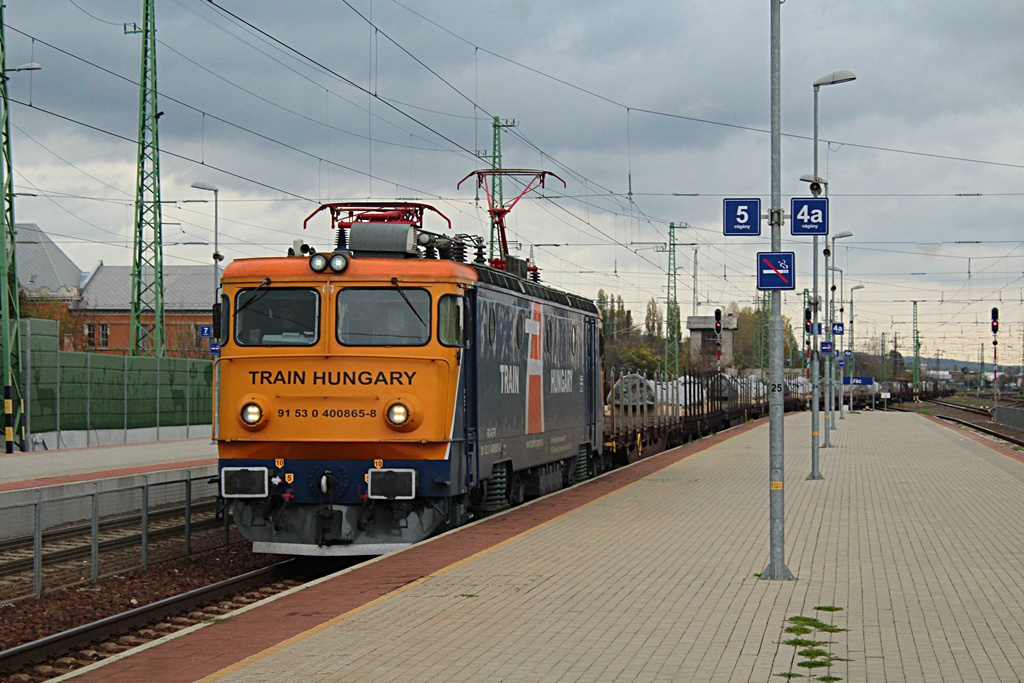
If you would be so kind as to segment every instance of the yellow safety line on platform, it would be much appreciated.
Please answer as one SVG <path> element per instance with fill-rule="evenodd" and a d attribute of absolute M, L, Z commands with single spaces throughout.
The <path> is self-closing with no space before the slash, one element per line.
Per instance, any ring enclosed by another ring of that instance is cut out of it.
<path fill-rule="evenodd" d="M 627 485 L 603 495 L 578 507 L 563 513 L 549 520 L 494 545 L 389 592 L 379 597 L 298 634 L 232 665 L 200 679 L 200 683 L 216 681 L 280 651 L 289 646 L 316 634 L 323 630 L 358 614 L 365 610 L 436 577 L 455 569 L 470 561 L 494 551 L 588 507 L 612 495 L 629 488 L 661 472 L 663 468 L 659 469 Z M 690 455 L 709 450 L 705 448 Z M 665 467 L 678 465 L 681 461 Z"/>

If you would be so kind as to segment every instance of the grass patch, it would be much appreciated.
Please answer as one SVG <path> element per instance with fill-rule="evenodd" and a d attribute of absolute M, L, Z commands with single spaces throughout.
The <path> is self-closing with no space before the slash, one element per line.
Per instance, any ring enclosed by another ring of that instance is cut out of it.
<path fill-rule="evenodd" d="M 831 635 L 848 631 L 847 629 L 813 616 L 797 615 L 785 619 L 790 624 L 782 630 L 797 637 L 785 640 L 783 644 L 792 646 L 797 649 L 796 656 L 803 658 L 794 665 L 809 672 L 819 669 L 826 669 L 823 675 L 815 679 L 825 683 L 834 683 L 844 680 L 840 677 L 831 675 L 831 667 L 840 662 L 851 661 L 835 654 L 832 649 L 835 644 Z M 833 605 L 817 605 L 815 611 L 830 614 L 843 611 L 843 608 Z M 783 678 L 800 678 L 805 676 L 794 671 L 774 674 Z M 819 634 L 830 634 L 825 642 L 815 638 L 802 635 Z"/>
<path fill-rule="evenodd" d="M 812 647 L 820 645 L 826 645 L 829 643 L 823 643 L 819 641 L 801 638 L 794 638 L 783 642 L 783 644 L 795 647 Z"/>
<path fill-rule="evenodd" d="M 825 667 L 829 666 L 829 662 L 821 660 L 814 659 L 802 661 L 797 663 L 797 666 L 808 668 L 808 669 Z"/>
<path fill-rule="evenodd" d="M 805 635 L 813 632 L 815 630 L 807 626 L 799 625 L 793 625 L 795 626 L 790 626 L 784 629 L 784 632 L 793 634 L 794 635 Z"/>
<path fill-rule="evenodd" d="M 459 594 L 458 597 L 467 598 L 475 598 L 479 596 L 476 594 Z"/>

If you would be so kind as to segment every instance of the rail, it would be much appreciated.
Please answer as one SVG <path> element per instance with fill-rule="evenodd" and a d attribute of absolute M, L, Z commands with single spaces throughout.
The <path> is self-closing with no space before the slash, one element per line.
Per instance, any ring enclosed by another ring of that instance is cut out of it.
<path fill-rule="evenodd" d="M 206 475 L 196 478 L 188 470 L 184 478 L 151 483 L 146 475 L 141 484 L 101 491 L 97 482 L 90 493 L 44 499 L 42 490 L 36 490 L 36 500 L 0 506 L 0 513 L 8 537 L 0 540 L 0 599 L 10 600 L 33 596 L 41 597 L 44 592 L 84 583 L 95 583 L 100 577 L 138 568 L 146 569 L 150 563 L 184 556 L 222 544 L 229 545 L 237 532 L 232 532 L 230 516 L 217 496 L 216 480 Z M 89 569 L 84 573 L 82 561 L 89 560 Z"/>
<path fill-rule="evenodd" d="M 91 643 L 144 626 L 153 622 L 261 584 L 269 578 L 278 577 L 289 571 L 294 564 L 294 559 L 279 563 L 128 611 L 8 649 L 0 652 L 0 671 L 9 673 L 29 665 L 38 663 Z"/>

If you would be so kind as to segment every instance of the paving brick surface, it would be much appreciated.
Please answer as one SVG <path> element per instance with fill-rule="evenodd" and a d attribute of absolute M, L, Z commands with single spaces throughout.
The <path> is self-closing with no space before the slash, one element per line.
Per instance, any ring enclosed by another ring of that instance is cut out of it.
<path fill-rule="evenodd" d="M 916 415 L 878 412 L 846 416 L 832 436 L 833 448 L 820 450 L 823 481 L 806 481 L 810 468 L 809 414 L 786 418 L 786 562 L 797 581 L 762 581 L 756 577 L 768 562 L 768 425 L 750 429 L 528 531 L 505 535 L 509 539 L 350 611 L 337 609 L 338 616 L 208 677 L 225 681 L 433 681 L 462 680 L 569 681 L 779 681 L 777 674 L 794 671 L 813 679 L 830 674 L 848 681 L 1018 681 L 1024 677 L 1024 473 L 1018 454 Z M 784 629 L 800 614 L 849 630 L 808 634 L 835 656 L 829 667 L 807 669 Z M 835 613 L 814 609 L 827 604 L 843 608 Z M 220 625 L 195 632 L 216 634 Z"/>

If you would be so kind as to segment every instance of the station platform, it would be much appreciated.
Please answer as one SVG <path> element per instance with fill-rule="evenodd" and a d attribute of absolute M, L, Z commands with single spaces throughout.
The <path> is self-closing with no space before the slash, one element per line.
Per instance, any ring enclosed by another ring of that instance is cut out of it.
<path fill-rule="evenodd" d="M 216 465 L 217 445 L 207 436 L 198 438 L 85 448 L 34 451 L 9 454 L 0 453 L 0 492 L 13 491 L 145 474 L 173 469 L 182 470 Z"/>
<path fill-rule="evenodd" d="M 1016 681 L 1024 678 L 1024 476 L 1021 453 L 917 414 L 868 412 L 848 414 L 832 434 L 833 448 L 821 449 L 822 480 L 810 481 L 810 414 L 800 413 L 785 418 L 786 565 L 797 578 L 791 582 L 760 580 L 769 556 L 768 421 L 748 424 L 647 459 L 597 479 L 304 586 L 68 675 L 78 681 L 302 681 L 553 680 L 776 681 L 789 672 L 824 681 Z M 815 656 L 792 638 L 817 642 Z M 807 633 L 786 632 L 804 622 Z"/>

